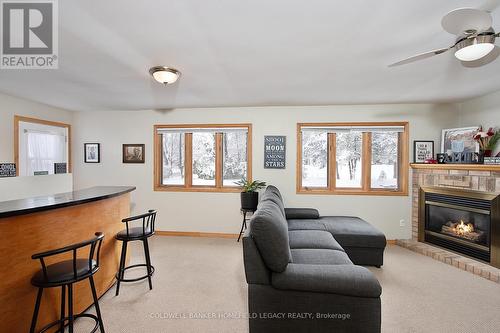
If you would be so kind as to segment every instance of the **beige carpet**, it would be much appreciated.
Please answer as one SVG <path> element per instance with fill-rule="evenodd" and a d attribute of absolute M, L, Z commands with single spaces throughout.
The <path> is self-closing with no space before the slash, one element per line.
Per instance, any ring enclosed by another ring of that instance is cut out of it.
<path fill-rule="evenodd" d="M 241 245 L 234 240 L 159 236 L 151 240 L 152 261 L 156 268 L 152 291 L 148 290 L 147 281 L 131 284 L 123 284 L 119 296 L 114 297 L 114 288 L 101 298 L 100 302 L 107 332 L 151 333 L 176 332 L 248 332 L 247 319 L 241 318 L 247 312 L 246 289 L 242 260 Z M 382 269 L 370 269 L 377 275 L 383 287 L 382 306 L 382 332 L 500 332 L 500 285 L 399 247 L 390 245 L 386 251 L 385 264 Z M 133 262 L 143 261 L 142 247 L 132 246 Z M 79 319 L 75 332 L 88 332 L 89 322 Z"/>

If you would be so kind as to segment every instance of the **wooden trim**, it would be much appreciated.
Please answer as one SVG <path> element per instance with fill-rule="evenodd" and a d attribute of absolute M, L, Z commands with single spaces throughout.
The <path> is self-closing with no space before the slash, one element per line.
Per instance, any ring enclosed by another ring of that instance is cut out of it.
<path fill-rule="evenodd" d="M 333 191 L 335 189 L 336 185 L 336 164 L 337 166 L 336 159 L 336 134 L 334 133 L 328 133 L 327 141 L 328 157 L 327 161 L 328 165 L 328 182 L 327 182 L 329 191 Z"/>
<path fill-rule="evenodd" d="M 247 179 L 252 181 L 252 124 L 248 123 L 241 123 L 237 124 L 176 124 L 154 125 L 154 149 L 155 153 L 154 170 L 154 182 L 153 187 L 154 191 L 177 192 L 212 192 L 235 193 L 241 192 L 241 188 L 234 186 L 223 186 L 223 146 L 222 133 L 215 133 L 216 165 L 216 186 L 201 186 L 193 185 L 192 180 L 192 133 L 185 133 L 184 141 L 185 143 L 185 154 L 184 158 L 185 164 L 185 185 L 163 185 L 161 175 L 162 169 L 161 146 L 161 135 L 157 134 L 158 129 L 165 128 L 238 128 L 244 127 L 247 128 Z"/>
<path fill-rule="evenodd" d="M 155 231 L 156 235 L 163 236 L 167 236 L 188 237 L 194 237 L 215 238 L 222 238 L 237 239 L 239 235 L 238 234 L 228 233 L 224 233 L 202 232 L 195 232 L 173 231 Z"/>
<path fill-rule="evenodd" d="M 215 176 L 216 188 L 218 188 L 219 189 L 223 187 L 223 142 L 222 138 L 223 134 L 221 133 L 216 133 L 215 136 L 215 150 L 216 154 L 215 159 L 215 169 L 216 173 Z"/>
<path fill-rule="evenodd" d="M 371 190 L 371 174 L 372 152 L 371 141 L 372 137 L 371 133 L 362 133 L 362 177 L 361 184 L 363 192 L 367 192 Z"/>
<path fill-rule="evenodd" d="M 411 163 L 410 166 L 413 169 L 441 170 L 458 170 L 481 171 L 493 171 L 500 172 L 500 165 L 494 165 L 472 164 L 425 164 Z"/>
<path fill-rule="evenodd" d="M 192 133 L 185 133 L 185 155 L 184 159 L 185 175 L 185 183 L 184 188 L 190 188 L 192 185 L 192 174 L 193 170 L 192 165 L 193 165 L 192 156 Z M 160 182 L 160 186 L 163 188 L 168 188 L 168 186 L 163 186 Z"/>
<path fill-rule="evenodd" d="M 408 196 L 408 190 L 409 141 L 409 122 L 341 122 L 339 123 L 297 123 L 297 151 L 296 172 L 297 176 L 296 189 L 296 194 L 360 195 L 389 196 Z M 400 136 L 400 151 L 399 156 L 400 160 L 399 183 L 399 190 L 381 189 L 371 189 L 371 133 L 363 133 L 362 154 L 362 188 L 336 188 L 336 174 L 335 167 L 336 161 L 335 156 L 336 150 L 335 145 L 337 141 L 331 138 L 335 138 L 335 134 L 329 134 L 328 145 L 329 147 L 328 166 L 328 188 L 304 188 L 301 183 L 302 177 L 302 142 L 301 131 L 302 127 L 311 127 L 315 126 L 403 126 L 404 130 Z"/>
<path fill-rule="evenodd" d="M 71 137 L 71 125 L 66 123 L 51 121 L 40 119 L 22 116 L 14 115 L 14 162 L 16 165 L 16 176 L 19 176 L 19 122 L 37 123 L 38 124 L 67 128 L 68 132 L 68 154 L 67 158 L 68 164 L 68 173 L 72 173 L 72 149 L 71 145 L 72 141 Z"/>
<path fill-rule="evenodd" d="M 389 245 L 397 245 L 397 240 L 393 239 L 395 240 L 386 240 L 386 244 Z"/>

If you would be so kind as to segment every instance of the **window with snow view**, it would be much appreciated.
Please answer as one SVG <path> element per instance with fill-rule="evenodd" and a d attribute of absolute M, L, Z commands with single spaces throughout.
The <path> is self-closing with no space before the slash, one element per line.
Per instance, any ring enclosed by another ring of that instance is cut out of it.
<path fill-rule="evenodd" d="M 364 194 L 377 195 L 407 195 L 408 163 L 408 122 L 391 122 L 389 123 L 337 123 L 315 124 L 298 124 L 298 153 L 299 159 L 297 163 L 298 180 L 297 189 L 298 193 Z"/>
<path fill-rule="evenodd" d="M 223 191 L 231 192 L 241 190 L 235 183 L 243 178 L 251 179 L 250 155 L 251 151 L 251 124 L 236 124 L 234 125 L 155 125 L 155 190 L 190 191 Z"/>

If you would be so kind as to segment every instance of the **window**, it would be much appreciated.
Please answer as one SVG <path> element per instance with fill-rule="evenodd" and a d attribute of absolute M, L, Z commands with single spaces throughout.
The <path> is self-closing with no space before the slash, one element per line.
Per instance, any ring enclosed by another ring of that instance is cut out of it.
<path fill-rule="evenodd" d="M 36 119 L 18 116 L 15 116 L 14 120 L 15 124 L 15 162 L 17 166 L 17 173 L 21 176 L 32 176 L 36 173 L 40 173 L 55 174 L 55 163 L 67 163 L 67 172 L 71 172 L 70 155 L 70 125 L 66 124 Z"/>
<path fill-rule="evenodd" d="M 225 192 L 239 192 L 240 188 L 234 183 L 242 178 L 251 179 L 251 124 L 234 124 L 229 125 L 155 125 L 155 190 L 162 191 L 202 191 Z"/>
<path fill-rule="evenodd" d="M 407 195 L 408 187 L 408 122 L 391 122 L 389 123 L 338 123 L 316 124 L 298 124 L 298 134 L 297 193 L 354 194 L 381 195 Z"/>

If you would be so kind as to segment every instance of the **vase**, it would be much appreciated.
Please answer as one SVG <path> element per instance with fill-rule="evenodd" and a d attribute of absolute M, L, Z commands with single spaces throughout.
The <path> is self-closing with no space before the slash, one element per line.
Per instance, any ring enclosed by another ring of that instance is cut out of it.
<path fill-rule="evenodd" d="M 258 192 L 241 192 L 241 209 L 244 210 L 254 211 L 257 209 L 259 194 Z"/>

